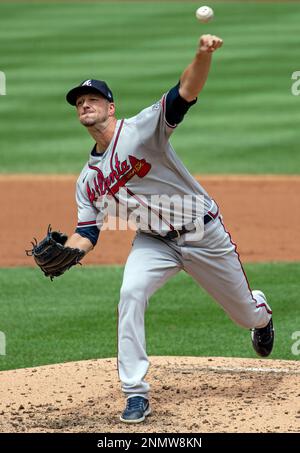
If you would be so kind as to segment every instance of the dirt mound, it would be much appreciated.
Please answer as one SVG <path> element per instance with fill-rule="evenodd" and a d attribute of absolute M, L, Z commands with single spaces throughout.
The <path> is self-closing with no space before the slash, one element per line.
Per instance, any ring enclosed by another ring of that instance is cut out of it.
<path fill-rule="evenodd" d="M 76 362 L 25 369 L 0 372 L 0 432 L 130 432 L 145 433 L 150 432 L 163 433 L 186 432 L 190 433 L 221 432 L 298 432 L 300 427 L 299 380 L 300 371 L 297 362 L 291 361 L 222 358 L 176 357 L 150 357 L 151 364 L 148 379 L 151 384 L 151 399 L 152 413 L 143 424 L 131 426 L 119 422 L 119 415 L 123 408 L 124 402 L 119 386 L 116 364 L 116 359 L 106 359 Z"/>

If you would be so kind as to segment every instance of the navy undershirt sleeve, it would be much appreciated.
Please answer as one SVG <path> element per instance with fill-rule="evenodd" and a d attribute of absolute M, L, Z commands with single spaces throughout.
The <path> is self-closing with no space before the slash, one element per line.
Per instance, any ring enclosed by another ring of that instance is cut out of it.
<path fill-rule="evenodd" d="M 97 226 L 89 226 L 91 227 L 80 228 L 76 228 L 75 232 L 79 234 L 81 236 L 86 238 L 90 240 L 94 247 L 96 245 L 99 237 L 100 231 Z"/>
<path fill-rule="evenodd" d="M 189 108 L 197 102 L 197 97 L 194 101 L 189 102 L 182 98 L 179 93 L 180 81 L 178 84 L 171 89 L 168 93 L 166 97 L 166 108 L 165 117 L 168 124 L 172 127 L 174 127 L 182 121 Z"/>

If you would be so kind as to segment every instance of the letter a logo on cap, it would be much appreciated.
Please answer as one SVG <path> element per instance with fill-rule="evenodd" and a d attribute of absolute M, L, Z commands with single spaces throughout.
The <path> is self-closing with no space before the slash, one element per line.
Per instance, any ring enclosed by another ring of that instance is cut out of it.
<path fill-rule="evenodd" d="M 92 84 L 91 80 L 86 80 L 83 84 L 82 82 L 82 86 L 92 86 Z"/>

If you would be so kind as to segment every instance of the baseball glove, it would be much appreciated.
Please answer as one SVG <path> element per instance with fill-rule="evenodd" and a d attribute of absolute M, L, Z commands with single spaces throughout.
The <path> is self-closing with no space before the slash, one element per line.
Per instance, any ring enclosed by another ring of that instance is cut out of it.
<path fill-rule="evenodd" d="M 54 231 L 51 230 L 51 226 L 49 225 L 46 237 L 42 241 L 38 243 L 36 238 L 33 243 L 32 241 L 33 248 L 25 251 L 28 256 L 33 256 L 36 263 L 41 269 L 46 277 L 50 277 L 51 281 L 55 277 L 62 275 L 65 271 L 69 269 L 74 265 L 78 264 L 85 254 L 84 250 L 64 246 L 68 238 L 68 236 L 60 232 Z"/>

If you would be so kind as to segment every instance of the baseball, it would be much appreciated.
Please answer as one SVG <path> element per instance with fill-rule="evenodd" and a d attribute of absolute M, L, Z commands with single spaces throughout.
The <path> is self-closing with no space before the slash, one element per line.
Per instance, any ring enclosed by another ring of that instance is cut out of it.
<path fill-rule="evenodd" d="M 199 21 L 203 23 L 206 23 L 212 20 L 214 16 L 214 13 L 212 9 L 208 6 L 202 6 L 196 10 L 196 16 Z"/>

